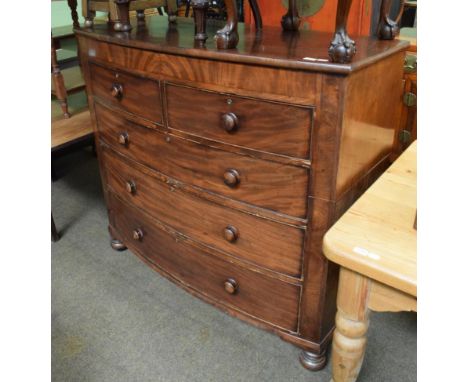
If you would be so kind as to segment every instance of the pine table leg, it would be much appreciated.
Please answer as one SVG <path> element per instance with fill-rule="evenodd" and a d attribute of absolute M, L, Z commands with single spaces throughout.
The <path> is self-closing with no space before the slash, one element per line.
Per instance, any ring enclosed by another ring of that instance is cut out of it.
<path fill-rule="evenodd" d="M 364 356 L 367 340 L 366 336 L 369 323 L 368 317 L 369 311 L 367 303 L 370 289 L 371 281 L 365 277 L 359 274 L 341 267 L 337 303 L 336 328 L 334 334 L 332 348 L 332 382 L 352 382 L 356 381 L 360 371 Z"/>

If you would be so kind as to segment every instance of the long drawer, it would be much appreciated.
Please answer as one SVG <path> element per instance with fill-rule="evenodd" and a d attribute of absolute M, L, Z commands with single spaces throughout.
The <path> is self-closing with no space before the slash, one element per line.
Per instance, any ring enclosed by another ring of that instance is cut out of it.
<path fill-rule="evenodd" d="M 207 245 L 248 261 L 256 265 L 295 277 L 300 277 L 301 271 L 302 246 L 304 234 L 303 230 L 257 217 L 230 209 L 189 194 L 136 169 L 134 164 L 128 163 L 119 155 L 104 147 L 102 153 L 106 171 L 106 180 L 109 187 L 122 199 L 146 211 L 154 217 L 178 231 L 191 237 Z"/>
<path fill-rule="evenodd" d="M 160 94 L 160 87 L 158 82 L 133 75 L 117 70 L 108 69 L 95 64 L 90 64 L 90 73 L 92 81 L 92 90 L 94 95 L 104 100 L 114 106 L 147 119 L 156 123 L 163 124 L 161 95 Z"/>
<path fill-rule="evenodd" d="M 194 185 L 220 194 L 230 198 L 297 217 L 305 217 L 306 209 L 308 169 L 302 168 L 235 154 L 206 146 L 153 129 L 143 127 L 128 121 L 116 113 L 97 103 L 95 107 L 100 138 L 116 150 L 128 157 L 188 184 Z"/>
<path fill-rule="evenodd" d="M 208 254 L 193 246 L 184 242 L 184 239 L 169 231 L 145 214 L 121 201 L 111 193 L 108 194 L 110 224 L 119 234 L 126 245 L 181 282 L 224 305 L 229 306 L 276 326 L 293 332 L 297 330 L 298 306 L 300 291 L 300 286 L 283 282 L 233 264 Z"/>
<path fill-rule="evenodd" d="M 189 133 L 230 144 L 293 157 L 309 158 L 310 141 L 313 116 L 313 109 L 301 106 L 225 94 L 165 83 L 168 121 L 168 126 Z"/>

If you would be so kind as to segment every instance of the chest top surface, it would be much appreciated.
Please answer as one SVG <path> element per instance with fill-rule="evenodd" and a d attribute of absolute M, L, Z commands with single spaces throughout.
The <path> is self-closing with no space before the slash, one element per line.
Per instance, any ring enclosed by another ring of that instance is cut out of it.
<path fill-rule="evenodd" d="M 353 37 L 357 44 L 358 50 L 352 62 L 348 64 L 339 64 L 330 62 L 327 54 L 331 33 L 312 31 L 285 32 L 279 27 L 265 27 L 260 31 L 240 23 L 239 28 L 240 41 L 236 49 L 217 50 L 213 37 L 220 24 L 208 24 L 208 39 L 205 46 L 201 48 L 194 43 L 193 32 L 194 25 L 192 19 L 178 18 L 176 25 L 170 26 L 162 16 L 153 16 L 146 19 L 143 23 L 132 20 L 133 28 L 130 32 L 116 32 L 106 24 L 96 25 L 92 28 L 79 28 L 74 30 L 77 34 L 110 43 L 159 52 L 214 60 L 303 70 L 309 71 L 347 74 L 370 65 L 407 47 L 409 42 L 397 40 L 386 41 L 366 36 Z"/>

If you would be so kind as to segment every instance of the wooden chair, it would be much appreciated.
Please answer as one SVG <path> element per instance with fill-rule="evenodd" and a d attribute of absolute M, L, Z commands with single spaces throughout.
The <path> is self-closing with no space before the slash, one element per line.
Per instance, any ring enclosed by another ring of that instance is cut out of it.
<path fill-rule="evenodd" d="M 113 23 L 114 30 L 119 31 L 129 31 L 131 28 L 128 18 L 128 12 L 121 12 L 119 5 L 128 7 L 128 10 L 132 11 L 136 11 L 139 18 L 144 18 L 145 12 L 144 14 L 145 9 L 166 7 L 170 22 L 175 22 L 177 14 L 177 0 L 136 0 L 132 1 L 112 0 L 82 0 L 82 11 L 85 18 L 84 26 L 89 28 L 93 26 L 94 18 L 97 11 L 105 12 L 109 13 L 109 21 Z"/>

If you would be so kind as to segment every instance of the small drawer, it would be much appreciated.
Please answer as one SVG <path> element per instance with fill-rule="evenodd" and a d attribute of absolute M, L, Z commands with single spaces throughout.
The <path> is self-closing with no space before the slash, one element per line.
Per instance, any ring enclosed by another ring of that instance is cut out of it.
<path fill-rule="evenodd" d="M 167 104 L 168 126 L 187 133 L 233 145 L 241 146 L 261 151 L 279 154 L 287 156 L 308 159 L 313 115 L 313 108 L 243 97 L 208 91 L 166 83 L 165 85 Z"/>
<path fill-rule="evenodd" d="M 127 157 L 187 184 L 194 185 L 230 198 L 300 218 L 305 217 L 306 211 L 308 171 L 307 169 L 249 157 L 209 147 L 153 129 L 143 127 L 126 120 L 102 105 L 96 104 L 95 108 L 96 112 L 99 137 L 110 146 Z"/>
<path fill-rule="evenodd" d="M 121 199 L 134 205 L 178 231 L 208 246 L 228 253 L 234 256 L 248 261 L 256 265 L 295 277 L 300 277 L 301 271 L 302 246 L 304 233 L 301 229 L 263 219 L 225 207 L 190 194 L 165 183 L 146 173 L 137 170 L 134 164 L 128 162 L 110 149 L 104 148 L 102 154 L 107 184 Z"/>
<path fill-rule="evenodd" d="M 234 308 L 273 325 L 293 332 L 297 331 L 298 305 L 300 294 L 300 286 L 287 283 L 233 264 L 202 251 L 198 248 L 185 242 L 184 238 L 161 225 L 146 214 L 128 205 L 109 193 L 109 216 L 111 224 L 129 249 L 134 251 L 146 258 L 156 266 L 169 274 L 178 281 L 207 296 L 218 303 L 230 308 Z"/>
<path fill-rule="evenodd" d="M 113 106 L 121 108 L 131 113 L 142 117 L 159 124 L 163 124 L 161 99 L 159 83 L 156 81 L 132 75 L 119 71 L 108 69 L 91 63 L 90 68 L 91 81 L 94 95 L 104 100 Z"/>

